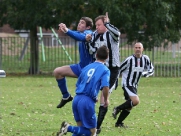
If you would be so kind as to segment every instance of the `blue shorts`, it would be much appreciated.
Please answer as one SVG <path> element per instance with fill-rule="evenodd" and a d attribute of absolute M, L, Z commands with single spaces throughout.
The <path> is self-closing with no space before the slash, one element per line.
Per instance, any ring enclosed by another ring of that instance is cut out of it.
<path fill-rule="evenodd" d="M 77 122 L 81 122 L 83 127 L 87 128 L 88 129 L 96 128 L 97 124 L 97 121 L 95 109 L 95 103 L 90 97 L 83 95 L 76 95 L 73 100 L 72 107 L 75 121 Z"/>
<path fill-rule="evenodd" d="M 80 65 L 81 64 L 73 64 L 71 65 L 70 66 L 70 67 L 74 74 L 77 75 L 78 78 L 80 74 L 82 69 Z"/>

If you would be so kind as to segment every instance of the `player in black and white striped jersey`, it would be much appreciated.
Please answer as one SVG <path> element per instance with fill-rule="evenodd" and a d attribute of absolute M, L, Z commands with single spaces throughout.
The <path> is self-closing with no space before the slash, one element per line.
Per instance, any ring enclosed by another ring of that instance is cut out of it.
<path fill-rule="evenodd" d="M 108 15 L 106 13 L 106 17 L 105 15 L 101 15 L 99 16 L 95 19 L 96 27 L 96 31 L 94 31 L 92 35 L 87 35 L 86 40 L 88 40 L 89 42 L 88 47 L 89 45 L 89 50 L 90 54 L 95 54 L 98 48 L 104 45 L 106 45 L 108 47 L 109 51 L 109 57 L 106 61 L 106 66 L 110 67 L 119 67 L 120 65 L 120 61 L 119 56 L 120 58 L 119 46 L 119 42 L 121 33 L 120 32 L 116 27 L 109 23 Z M 91 40 L 92 41 L 89 41 L 88 36 Z"/>
<path fill-rule="evenodd" d="M 109 57 L 106 61 L 105 65 L 109 68 L 110 72 L 110 76 L 109 95 L 116 87 L 118 78 L 120 63 L 120 58 L 119 60 L 120 54 L 119 49 L 120 31 L 109 22 L 108 14 L 106 11 L 106 15 L 101 15 L 96 18 L 95 19 L 96 31 L 91 35 L 87 35 L 86 38 L 87 41 L 91 40 L 88 45 L 90 54 L 95 54 L 97 49 L 102 46 L 105 45 L 108 47 L 109 51 Z M 108 110 L 108 107 L 104 106 L 104 98 L 102 94 L 101 92 L 100 103 L 100 104 L 97 122 L 97 134 L 99 134 L 101 130 L 101 125 Z"/>
<path fill-rule="evenodd" d="M 137 94 L 137 90 L 139 79 L 140 81 L 141 76 L 147 77 L 152 76 L 154 72 L 154 68 L 148 56 L 142 54 L 143 50 L 143 46 L 142 43 L 139 42 L 134 45 L 134 54 L 125 59 L 122 63 L 120 67 L 120 74 L 122 74 L 122 89 L 123 89 L 126 102 L 114 108 L 112 114 L 115 119 L 116 119 L 117 114 L 120 113 L 120 114 L 115 125 L 115 127 L 125 127 L 123 121 L 130 113 L 130 110 L 135 106 L 139 104 L 139 98 Z"/>

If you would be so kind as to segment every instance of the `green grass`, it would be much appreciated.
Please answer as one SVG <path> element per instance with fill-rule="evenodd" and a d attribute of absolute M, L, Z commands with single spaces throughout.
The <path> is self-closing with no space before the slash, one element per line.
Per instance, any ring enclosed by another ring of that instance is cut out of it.
<path fill-rule="evenodd" d="M 1 108 L 0 115 L 0 136 L 17 136 L 15 135 L 23 136 L 55 136 L 59 128 L 62 121 L 68 121 L 71 125 L 76 125 L 73 116 L 71 108 L 71 102 L 61 109 L 56 109 L 56 105 L 58 104 L 61 97 L 56 81 L 53 77 L 45 77 L 43 76 L 39 77 L 35 76 L 19 77 L 8 77 L 4 78 L 0 78 L 0 104 Z M 111 115 L 113 107 L 118 105 L 124 102 L 121 86 L 111 94 L 110 101 L 109 109 L 105 119 L 102 126 L 103 127 L 100 136 L 171 136 L 181 136 L 181 100 L 180 102 L 181 94 L 181 82 L 180 78 L 158 78 L 152 77 L 150 78 L 142 78 L 139 85 L 138 89 L 138 93 L 141 101 L 139 105 L 133 109 L 131 113 L 125 121 L 124 123 L 130 127 L 128 129 L 116 128 L 114 126 L 116 120 L 113 119 Z M 72 95 L 74 95 L 75 85 L 76 79 L 72 78 L 67 78 L 68 87 Z M 96 111 L 98 111 L 99 103 L 96 103 Z M 71 136 L 71 132 L 66 135 Z"/>

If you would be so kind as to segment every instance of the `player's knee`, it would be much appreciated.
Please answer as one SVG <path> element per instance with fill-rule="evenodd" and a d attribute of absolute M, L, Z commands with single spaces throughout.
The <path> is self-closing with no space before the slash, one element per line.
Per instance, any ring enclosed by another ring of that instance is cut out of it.
<path fill-rule="evenodd" d="M 59 67 L 57 68 L 55 68 L 53 72 L 53 74 L 56 78 L 57 77 L 61 75 L 61 68 Z"/>
<path fill-rule="evenodd" d="M 136 99 L 132 101 L 134 106 L 138 105 L 139 103 L 139 99 Z"/>
<path fill-rule="evenodd" d="M 58 72 L 58 68 L 55 68 L 53 72 L 53 75 L 56 76 Z"/>

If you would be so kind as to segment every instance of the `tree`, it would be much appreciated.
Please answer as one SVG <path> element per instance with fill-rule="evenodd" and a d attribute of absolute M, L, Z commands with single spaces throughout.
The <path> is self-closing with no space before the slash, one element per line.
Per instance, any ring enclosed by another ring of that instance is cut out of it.
<path fill-rule="evenodd" d="M 97 9 L 102 9 L 100 14 L 105 14 L 106 10 L 107 12 L 108 10 L 111 23 L 118 27 L 121 31 L 123 33 L 127 33 L 128 43 L 132 43 L 134 41 L 139 41 L 143 43 L 144 44 L 144 48 L 148 48 L 150 49 L 154 47 L 155 46 L 159 46 L 167 40 L 167 41 L 178 42 L 180 39 L 181 35 L 178 30 L 181 30 L 181 10 L 180 5 L 181 7 L 181 1 L 179 0 L 169 1 L 171 0 L 156 0 L 158 1 L 152 0 L 147 1 L 143 0 L 114 0 L 110 1 L 104 0 L 99 0 L 99 1 L 95 3 L 95 1 L 91 0 L 89 4 L 93 7 L 97 7 Z M 96 9 L 93 10 L 96 11 Z"/>
<path fill-rule="evenodd" d="M 128 43 L 133 43 L 131 42 L 139 41 L 143 43 L 145 49 L 151 49 L 156 46 L 161 46 L 162 42 L 166 44 L 170 41 L 173 42 L 179 42 L 181 35 L 178 30 L 181 30 L 181 10 L 180 5 L 181 7 L 181 1 L 179 0 L 169 1 L 171 0 L 151 0 L 147 1 L 143 0 L 102 0 L 96 1 L 98 0 L 85 0 L 86 4 L 81 1 L 76 1 L 76 5 L 74 2 L 74 8 L 77 9 L 75 14 L 80 17 L 81 17 L 80 13 L 93 18 L 93 19 L 99 15 L 105 14 L 105 12 L 108 12 L 111 23 L 120 29 L 121 33 L 125 33 L 127 35 Z M 67 12 L 69 13 L 72 11 L 70 10 Z M 79 8 L 77 7 L 81 7 L 81 11 Z"/>
<path fill-rule="evenodd" d="M 30 46 L 31 46 L 30 50 L 31 54 L 30 59 L 30 64 L 29 73 L 32 74 L 38 74 L 39 72 L 38 63 L 39 65 L 38 59 L 39 61 L 38 41 L 37 34 L 37 27 L 40 26 L 47 29 L 51 27 L 55 27 L 57 30 L 59 22 L 63 22 L 67 24 L 71 24 L 73 21 L 81 19 L 80 18 L 84 12 L 84 0 L 78 0 L 74 1 L 74 0 L 67 2 L 67 0 L 1 0 L 0 3 L 0 23 L 1 27 L 4 24 L 9 24 L 12 28 L 17 29 L 21 29 L 30 30 Z"/>
<path fill-rule="evenodd" d="M 39 72 L 38 63 L 38 47 L 37 30 L 37 26 L 41 26 L 45 28 L 49 28 L 48 27 L 56 22 L 56 19 L 52 17 L 53 13 L 53 9 L 49 7 L 49 5 L 50 1 L 48 0 L 40 1 L 42 0 L 36 0 L 26 1 L 26 2 L 22 0 L 2 0 L 1 3 L 1 8 L 0 6 L 2 16 L 0 20 L 1 20 L 1 24 L 5 24 L 6 23 L 8 24 L 15 29 L 21 29 L 30 30 L 30 44 L 31 46 L 30 51 L 31 49 L 30 64 L 29 73 L 33 74 L 37 74 Z"/>
<path fill-rule="evenodd" d="M 31 52 L 30 70 L 29 70 L 31 74 L 36 74 L 39 72 L 38 65 L 38 54 L 37 27 L 40 26 L 47 29 L 51 27 L 57 28 L 58 24 L 61 22 L 71 25 L 71 23 L 76 23 L 83 16 L 88 16 L 94 19 L 97 16 L 108 12 L 111 23 L 120 29 L 121 33 L 126 33 L 129 44 L 135 41 L 139 41 L 143 43 L 145 48 L 151 49 L 155 46 L 160 46 L 165 40 L 175 42 L 179 42 L 181 35 L 178 30 L 181 30 L 181 7 L 180 9 L 181 1 L 177 0 L 172 1 L 168 0 L 151 0 L 147 1 L 143 0 L 75 0 L 34 0 L 0 0 L 0 24 L 10 24 L 10 26 L 16 29 L 23 29 L 30 30 Z"/>

